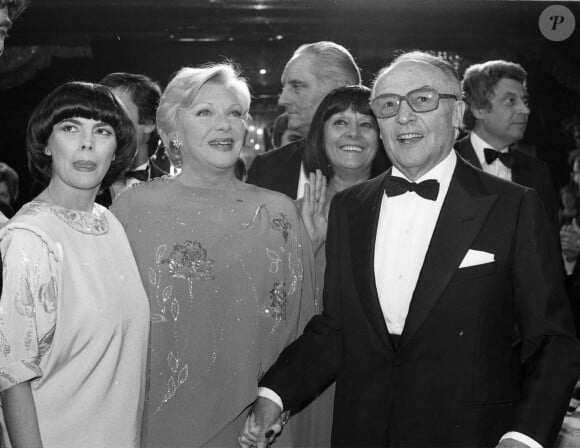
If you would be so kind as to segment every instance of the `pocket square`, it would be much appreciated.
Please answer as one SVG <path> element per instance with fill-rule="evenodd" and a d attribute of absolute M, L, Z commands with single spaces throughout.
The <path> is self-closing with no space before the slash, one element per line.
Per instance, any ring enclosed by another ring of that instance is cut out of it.
<path fill-rule="evenodd" d="M 459 268 L 464 268 L 494 262 L 495 258 L 494 254 L 483 251 L 481 251 L 470 249 L 465 256 L 460 265 Z"/>

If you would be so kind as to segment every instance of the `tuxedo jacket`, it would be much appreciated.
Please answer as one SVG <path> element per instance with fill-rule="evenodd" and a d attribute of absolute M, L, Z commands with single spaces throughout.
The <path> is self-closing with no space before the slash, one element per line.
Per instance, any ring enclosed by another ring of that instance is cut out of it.
<path fill-rule="evenodd" d="M 549 168 L 546 163 L 536 158 L 517 150 L 512 151 L 513 164 L 511 168 L 512 177 L 512 181 L 526 187 L 534 189 L 539 195 L 546 210 L 550 223 L 553 223 L 555 229 L 558 229 L 558 199 L 551 176 Z M 482 166 L 472 145 L 469 134 L 467 136 L 457 141 L 454 147 L 457 153 L 474 166 L 481 169 Z"/>
<path fill-rule="evenodd" d="M 326 245 L 327 254 L 323 313 L 313 318 L 300 338 L 287 348 L 259 383 L 279 393 L 286 409 L 295 409 L 335 378 L 336 382 L 332 446 L 460 447 L 494 446 L 506 431 L 520 431 L 549 448 L 556 437 L 580 369 L 580 349 L 575 337 L 559 263 L 556 237 L 547 238 L 545 213 L 536 192 L 480 171 L 459 158 L 415 288 L 403 332 L 395 350 L 385 322 L 377 294 L 374 270 L 374 248 L 385 174 L 336 194 L 331 204 Z M 494 254 L 495 261 L 465 268 L 458 268 L 470 249 Z M 519 348 L 512 347 L 512 336 L 516 326 L 524 342 Z"/>
<path fill-rule="evenodd" d="M 291 143 L 275 150 L 256 156 L 248 172 L 246 182 L 264 188 L 280 192 L 285 194 L 293 199 L 296 199 L 303 155 L 306 147 L 306 141 L 303 139 Z M 377 176 L 385 171 L 391 166 L 385 153 L 381 151 L 376 155 L 371 168 L 371 177 Z"/>

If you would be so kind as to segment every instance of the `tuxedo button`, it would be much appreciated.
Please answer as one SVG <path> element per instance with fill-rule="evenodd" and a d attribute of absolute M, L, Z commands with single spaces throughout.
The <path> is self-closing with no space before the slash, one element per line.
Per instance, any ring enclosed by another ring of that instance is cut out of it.
<path fill-rule="evenodd" d="M 393 365 L 397 366 L 401 366 L 403 363 L 403 359 L 399 357 L 395 357 L 393 360 Z"/>

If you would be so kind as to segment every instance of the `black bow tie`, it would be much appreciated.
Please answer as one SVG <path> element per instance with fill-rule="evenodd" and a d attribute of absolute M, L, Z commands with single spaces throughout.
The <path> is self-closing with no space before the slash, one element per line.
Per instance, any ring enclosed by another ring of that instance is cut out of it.
<path fill-rule="evenodd" d="M 134 170 L 126 172 L 125 175 L 126 178 L 134 178 L 142 182 L 145 182 L 149 180 L 149 170 L 147 167 L 146 169 Z"/>
<path fill-rule="evenodd" d="M 511 155 L 511 151 L 508 147 L 508 152 L 503 152 L 497 151 L 491 148 L 485 147 L 484 152 L 485 160 L 488 165 L 492 163 L 498 158 L 507 168 L 511 168 L 512 162 Z"/>
<path fill-rule="evenodd" d="M 426 180 L 420 183 L 410 182 L 403 178 L 389 175 L 387 175 L 385 181 L 385 186 L 384 184 L 385 192 L 388 197 L 397 196 L 405 193 L 409 191 L 414 192 L 425 199 L 435 201 L 437 198 L 439 190 L 439 181 L 432 179 Z"/>

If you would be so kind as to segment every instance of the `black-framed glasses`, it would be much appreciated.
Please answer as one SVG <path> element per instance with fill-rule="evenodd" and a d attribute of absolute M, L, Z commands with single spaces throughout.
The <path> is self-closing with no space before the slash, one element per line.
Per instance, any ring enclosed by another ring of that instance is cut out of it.
<path fill-rule="evenodd" d="M 435 90 L 428 88 L 420 88 L 409 92 L 403 96 L 395 94 L 381 94 L 371 100 L 370 106 L 377 118 L 390 118 L 395 116 L 399 111 L 402 101 L 406 100 L 409 106 L 414 112 L 423 113 L 435 110 L 439 107 L 439 99 L 452 99 L 457 100 L 457 96 L 452 94 L 443 94 L 439 93 Z"/>

